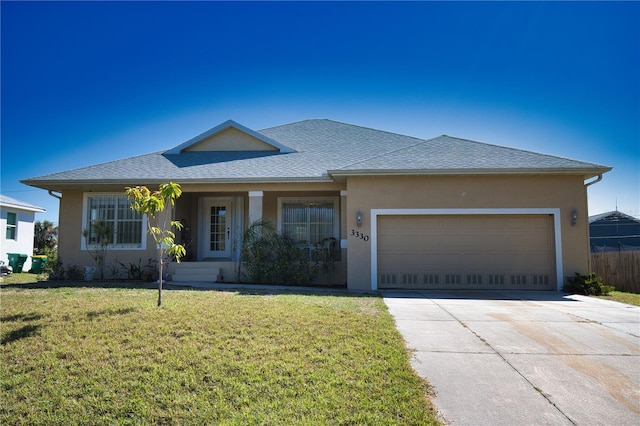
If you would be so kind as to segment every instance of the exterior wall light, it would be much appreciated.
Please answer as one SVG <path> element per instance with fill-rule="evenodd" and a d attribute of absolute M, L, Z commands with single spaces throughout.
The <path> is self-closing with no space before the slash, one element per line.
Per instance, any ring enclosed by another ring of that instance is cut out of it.
<path fill-rule="evenodd" d="M 362 225 L 362 218 L 363 216 L 361 211 L 357 211 L 356 216 L 356 222 L 358 227 L 361 227 Z"/>
<path fill-rule="evenodd" d="M 577 213 L 576 209 L 572 209 L 571 214 L 571 225 L 574 226 L 576 225 L 577 221 Z"/>

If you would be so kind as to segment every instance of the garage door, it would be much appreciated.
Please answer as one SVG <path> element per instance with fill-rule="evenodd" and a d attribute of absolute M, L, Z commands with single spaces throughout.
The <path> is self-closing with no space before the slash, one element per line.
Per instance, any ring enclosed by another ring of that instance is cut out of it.
<path fill-rule="evenodd" d="M 391 216 L 378 216 L 377 233 L 378 288 L 441 289 L 452 289 L 457 288 L 551 290 L 556 290 L 553 215 L 437 215 Z"/>

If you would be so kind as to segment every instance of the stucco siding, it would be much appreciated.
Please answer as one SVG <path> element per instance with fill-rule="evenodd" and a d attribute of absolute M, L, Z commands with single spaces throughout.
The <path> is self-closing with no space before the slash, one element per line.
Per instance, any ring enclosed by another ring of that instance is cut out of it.
<path fill-rule="evenodd" d="M 559 209 L 562 253 L 562 269 L 565 275 L 571 275 L 575 272 L 588 272 L 588 253 L 586 197 L 583 181 L 579 176 L 434 176 L 415 177 L 350 177 L 347 182 L 348 199 L 347 204 L 347 232 L 349 236 L 349 252 L 348 281 L 350 289 L 367 290 L 371 288 L 371 240 L 358 238 L 357 233 L 371 236 L 371 209 L 463 209 L 534 208 Z M 357 227 L 356 215 L 359 210 L 363 213 L 362 227 Z M 578 220 L 574 226 L 571 222 L 571 213 L 575 208 Z"/>
<path fill-rule="evenodd" d="M 262 217 L 277 226 L 279 199 L 287 197 L 336 197 L 340 204 L 340 236 L 342 251 L 339 278 L 343 283 L 345 277 L 351 290 L 367 290 L 371 289 L 371 210 L 379 209 L 557 209 L 559 216 L 562 268 L 564 275 L 588 271 L 588 225 L 586 191 L 581 176 L 559 175 L 502 176 L 404 176 L 382 177 L 349 177 L 346 182 L 329 184 L 261 184 L 183 185 L 183 196 L 177 201 L 175 219 L 184 219 L 190 230 L 192 250 L 196 251 L 200 243 L 199 238 L 200 202 L 203 197 L 233 197 L 243 210 L 243 230 L 248 226 L 249 191 L 262 191 Z M 83 226 L 86 220 L 82 217 L 84 192 L 80 191 L 65 191 L 60 207 L 60 256 L 65 265 L 89 266 L 94 262 L 81 247 Z M 109 252 L 107 262 L 122 261 L 126 263 L 155 257 L 154 242 L 147 236 L 147 250 L 114 250 Z M 359 210 L 363 214 L 361 227 L 356 224 L 356 214 Z M 572 226 L 571 217 L 574 208 L 577 214 L 577 222 Z M 177 240 L 183 244 L 181 232 Z"/>
<path fill-rule="evenodd" d="M 256 138 L 234 128 L 228 128 L 184 150 L 194 152 L 203 151 L 277 151 L 277 148 L 271 146 Z"/>
<path fill-rule="evenodd" d="M 277 226 L 278 222 L 278 200 L 284 197 L 314 198 L 331 197 L 340 200 L 340 186 L 335 184 L 330 186 L 324 185 L 277 184 L 260 186 L 236 185 L 201 185 L 202 191 L 196 191 L 197 187 L 186 185 L 189 191 L 184 191 L 181 197 L 176 201 L 174 219 L 182 221 L 188 229 L 176 232 L 176 242 L 187 245 L 188 254 L 186 261 L 199 261 L 201 256 L 198 252 L 201 248 L 203 235 L 201 210 L 203 201 L 217 198 L 234 200 L 234 208 L 242 212 L 242 224 L 234 224 L 233 242 L 240 243 L 242 236 L 242 232 L 249 224 L 249 199 L 248 194 L 249 190 L 263 190 L 262 205 L 263 219 Z M 83 205 L 86 195 L 84 191 L 65 191 L 60 205 L 59 240 L 59 254 L 65 266 L 75 265 L 81 267 L 93 265 L 93 260 L 82 246 L 82 233 L 87 219 L 83 217 Z M 156 257 L 153 239 L 147 235 L 146 250 L 130 250 L 120 249 L 108 250 L 106 266 L 116 266 L 116 261 L 128 264 L 132 262 L 138 263 L 141 258 L 144 266 L 148 259 Z M 342 262 L 336 262 L 336 271 L 333 275 L 333 284 L 344 284 L 346 280 L 346 252 L 342 251 Z M 238 279 L 229 267 L 225 272 L 225 280 L 232 281 Z M 340 238 L 345 238 L 345 230 L 340 227 Z M 234 255 L 232 261 L 237 260 Z M 118 190 L 112 193 L 119 194 Z"/>
<path fill-rule="evenodd" d="M 95 266 L 95 263 L 87 251 L 82 249 L 83 237 L 82 233 L 86 226 L 86 218 L 82 217 L 83 211 L 84 191 L 65 191 L 60 202 L 59 235 L 59 257 L 62 261 L 65 268 L 72 265 L 81 267 L 88 266 Z M 127 264 L 141 260 L 143 265 L 147 263 L 148 259 L 156 257 L 155 246 L 152 237 L 144 233 L 147 240 L 146 249 L 131 250 L 127 249 L 113 249 L 108 251 L 105 266 L 107 271 L 109 266 L 115 265 L 117 261 Z"/>

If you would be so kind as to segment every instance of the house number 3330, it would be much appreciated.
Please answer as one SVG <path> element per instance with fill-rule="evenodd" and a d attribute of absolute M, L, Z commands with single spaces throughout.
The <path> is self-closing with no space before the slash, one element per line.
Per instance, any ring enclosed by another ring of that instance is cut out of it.
<path fill-rule="evenodd" d="M 366 242 L 367 241 L 369 241 L 369 236 L 362 233 L 353 229 L 351 231 L 351 236 L 353 236 Z"/>

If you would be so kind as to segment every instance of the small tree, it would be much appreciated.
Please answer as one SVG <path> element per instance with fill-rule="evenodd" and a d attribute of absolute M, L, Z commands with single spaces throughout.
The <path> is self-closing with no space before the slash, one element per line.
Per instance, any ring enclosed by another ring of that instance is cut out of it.
<path fill-rule="evenodd" d="M 100 278 L 104 279 L 104 266 L 109 244 L 111 244 L 113 240 L 114 229 L 112 224 L 102 220 L 97 220 L 91 224 L 90 229 L 85 229 L 83 232 L 88 254 L 93 258 L 100 273 Z"/>
<path fill-rule="evenodd" d="M 145 186 L 127 187 L 125 193 L 130 201 L 130 206 L 132 210 L 145 214 L 147 217 L 147 223 L 148 233 L 152 235 L 156 244 L 159 268 L 158 293 L 158 306 L 161 306 L 162 302 L 163 268 L 165 261 L 165 255 L 169 255 L 174 256 L 177 262 L 187 253 L 183 245 L 175 244 L 175 233 L 171 230 L 174 228 L 181 230 L 182 224 L 178 221 L 174 221 L 170 219 L 168 214 L 162 214 L 167 204 L 174 206 L 176 198 L 180 196 L 182 192 L 179 184 L 172 182 L 160 185 L 157 191 L 152 192 Z"/>

